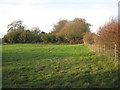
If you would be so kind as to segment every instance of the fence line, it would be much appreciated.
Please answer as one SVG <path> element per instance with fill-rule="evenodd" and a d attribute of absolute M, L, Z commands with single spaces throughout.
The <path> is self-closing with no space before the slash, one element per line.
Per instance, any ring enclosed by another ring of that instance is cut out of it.
<path fill-rule="evenodd" d="M 97 52 L 101 55 L 105 55 L 104 56 L 113 60 L 117 62 L 118 62 L 118 52 L 117 48 L 118 48 L 116 44 L 115 43 L 114 47 L 112 46 L 100 45 L 96 44 L 98 45 L 94 44 L 91 44 L 93 45 L 88 44 L 88 47 L 93 51 Z"/>

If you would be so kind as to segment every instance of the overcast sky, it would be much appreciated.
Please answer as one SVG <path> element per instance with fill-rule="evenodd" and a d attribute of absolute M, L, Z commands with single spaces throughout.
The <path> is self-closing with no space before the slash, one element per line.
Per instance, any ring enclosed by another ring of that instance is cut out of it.
<path fill-rule="evenodd" d="M 87 22 L 93 25 L 91 28 L 92 33 L 93 32 L 96 32 L 100 25 L 101 25 L 108 21 L 110 17 L 115 16 L 115 17 L 118 16 L 118 1 L 120 0 L 0 0 L 0 38 L 2 38 L 7 32 L 7 25 L 11 23 L 12 21 L 17 20 L 23 20 L 25 25 L 27 25 L 27 28 L 31 29 L 31 27 L 35 26 L 39 27 L 42 31 L 49 32 L 52 30 L 53 25 L 59 21 L 59 20 L 64 19 L 72 20 L 75 18 L 85 18 Z"/>

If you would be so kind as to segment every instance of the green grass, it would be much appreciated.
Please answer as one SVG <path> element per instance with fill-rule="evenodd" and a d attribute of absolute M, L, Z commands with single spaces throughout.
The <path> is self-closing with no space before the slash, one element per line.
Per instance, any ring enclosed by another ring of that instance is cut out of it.
<path fill-rule="evenodd" d="M 3 45 L 3 69 L 2 67 L 3 73 L 3 88 L 60 88 L 58 87 L 65 88 L 113 88 L 118 86 L 117 68 L 111 60 L 106 59 L 103 57 L 101 57 L 94 52 L 90 51 L 85 45 L 63 45 L 43 44 L 15 44 L 13 45 Z"/>

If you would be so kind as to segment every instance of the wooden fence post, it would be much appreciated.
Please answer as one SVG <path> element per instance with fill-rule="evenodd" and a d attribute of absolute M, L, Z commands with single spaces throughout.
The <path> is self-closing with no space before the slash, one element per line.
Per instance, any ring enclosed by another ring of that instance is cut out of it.
<path fill-rule="evenodd" d="M 94 52 L 94 44 L 92 44 L 92 49 Z"/>
<path fill-rule="evenodd" d="M 117 47 L 115 43 L 115 60 L 117 60 Z"/>
<path fill-rule="evenodd" d="M 100 53 L 100 45 L 98 45 L 98 53 Z"/>
<path fill-rule="evenodd" d="M 105 49 L 106 51 L 105 46 L 104 44 L 104 46 L 104 56 L 106 53 Z"/>

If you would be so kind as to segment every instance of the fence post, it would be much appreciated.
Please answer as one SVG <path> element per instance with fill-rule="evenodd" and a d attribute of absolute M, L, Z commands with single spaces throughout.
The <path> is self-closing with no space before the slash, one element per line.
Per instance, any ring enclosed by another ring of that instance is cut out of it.
<path fill-rule="evenodd" d="M 94 52 L 94 44 L 92 44 L 92 49 Z"/>
<path fill-rule="evenodd" d="M 105 46 L 104 44 L 104 53 L 103 51 L 104 55 L 106 54 L 105 49 L 106 51 Z"/>
<path fill-rule="evenodd" d="M 98 53 L 100 53 L 100 45 L 98 45 Z"/>
<path fill-rule="evenodd" d="M 94 52 L 95 51 L 94 48 L 94 44 L 92 44 L 92 48 Z"/>
<path fill-rule="evenodd" d="M 115 43 L 115 60 L 117 60 L 117 47 Z"/>

